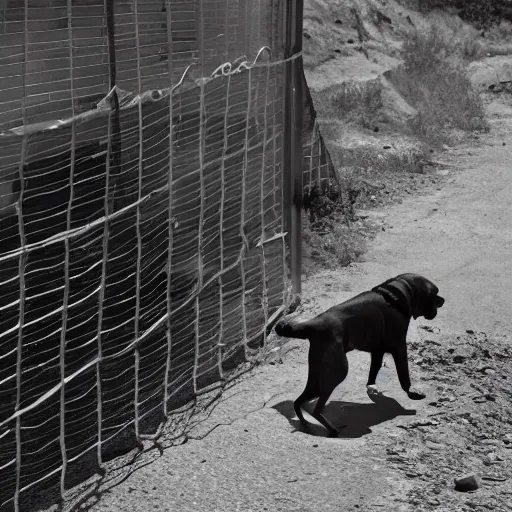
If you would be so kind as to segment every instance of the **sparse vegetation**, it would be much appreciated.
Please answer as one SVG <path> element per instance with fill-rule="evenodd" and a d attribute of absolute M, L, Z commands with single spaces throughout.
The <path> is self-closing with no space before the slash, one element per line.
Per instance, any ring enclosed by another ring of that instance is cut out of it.
<path fill-rule="evenodd" d="M 506 41 L 510 41 L 512 38 L 512 21 L 502 20 L 500 22 L 493 25 L 487 30 L 483 33 L 486 39 L 489 39 L 493 41 L 497 41 L 501 42 Z"/>
<path fill-rule="evenodd" d="M 360 82 L 346 82 L 322 91 L 315 96 L 315 106 L 318 112 L 320 112 L 324 118 L 334 118 L 337 120 L 341 119 L 347 122 L 354 122 L 366 128 L 373 128 L 376 119 L 382 107 L 381 87 L 379 79 Z"/>
<path fill-rule="evenodd" d="M 418 0 L 418 6 L 420 11 L 427 12 L 433 9 L 445 9 L 450 8 L 455 10 L 461 18 L 473 24 L 479 28 L 489 27 L 505 17 L 512 15 L 512 6 L 509 0 Z"/>
<path fill-rule="evenodd" d="M 303 270 L 305 274 L 311 273 L 321 268 L 327 269 L 342 266 L 346 266 L 355 261 L 365 252 L 366 244 L 366 240 L 359 227 L 351 224 L 339 223 L 332 226 L 334 227 L 324 233 L 320 233 L 311 227 L 309 220 L 306 217 L 303 223 L 303 248 L 304 252 L 303 265 Z"/>
<path fill-rule="evenodd" d="M 355 211 L 359 208 L 370 208 L 392 201 L 396 198 L 395 189 L 411 191 L 423 180 L 423 172 L 426 156 L 422 151 L 408 151 L 384 150 L 377 147 L 367 147 L 349 149 L 333 148 L 330 155 L 337 160 L 338 181 L 324 180 L 319 184 L 306 187 L 304 191 L 303 245 L 304 249 L 304 270 L 307 274 L 315 268 L 330 268 L 347 265 L 357 260 L 364 253 L 368 237 L 382 228 L 374 225 L 370 220 L 362 219 Z"/>
<path fill-rule="evenodd" d="M 381 86 L 379 80 L 370 80 L 360 83 L 344 83 L 330 94 L 330 103 L 334 108 L 336 114 L 343 118 L 347 118 L 351 115 L 365 128 L 372 128 L 375 123 L 375 119 L 382 107 Z"/>
<path fill-rule="evenodd" d="M 488 129 L 482 102 L 478 94 L 473 88 L 460 63 L 457 58 L 458 53 L 449 43 L 439 28 L 433 26 L 428 32 L 412 31 L 404 41 L 402 54 L 403 65 L 391 74 L 391 81 L 404 98 L 417 109 L 418 114 L 411 124 L 414 134 L 420 139 L 432 146 L 437 146 L 450 140 L 451 130 L 474 131 L 484 131 Z"/>
<path fill-rule="evenodd" d="M 481 33 L 484 37 L 483 41 L 485 41 L 484 50 L 485 54 L 490 56 L 501 55 L 508 55 L 512 54 L 512 23 L 509 21 L 503 20 L 498 23 L 494 24 Z"/>
<path fill-rule="evenodd" d="M 354 169 L 363 174 L 375 176 L 379 174 L 408 173 L 419 173 L 423 172 L 424 160 L 424 152 L 419 149 L 415 151 L 411 150 L 407 150 L 381 149 L 377 147 L 364 146 L 359 148 L 351 148 L 344 150 L 342 156 L 343 168 L 348 169 Z"/>
<path fill-rule="evenodd" d="M 345 197 L 342 197 L 342 189 L 339 183 L 333 180 L 324 180 L 306 187 L 304 194 L 303 238 L 305 253 L 305 272 L 307 273 L 312 265 L 318 265 L 324 268 L 332 268 L 339 265 L 344 266 L 355 260 L 365 251 L 365 236 L 351 222 L 354 218 L 354 204 L 358 194 L 351 188 L 345 190 Z"/>
<path fill-rule="evenodd" d="M 485 53 L 485 49 L 484 40 L 481 36 L 481 32 L 471 25 L 465 22 L 459 17 L 444 11 L 437 11 L 428 15 L 427 19 L 430 23 L 433 31 L 435 32 L 434 36 L 425 38 L 428 44 L 435 43 L 435 49 L 441 51 L 442 55 L 447 58 L 452 62 L 462 62 L 480 59 Z"/>

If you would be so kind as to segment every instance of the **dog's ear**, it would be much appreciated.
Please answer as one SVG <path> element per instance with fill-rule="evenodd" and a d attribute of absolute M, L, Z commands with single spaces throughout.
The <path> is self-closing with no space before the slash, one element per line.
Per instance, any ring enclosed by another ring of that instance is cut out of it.
<path fill-rule="evenodd" d="M 405 314 L 409 316 L 413 316 L 415 309 L 415 298 L 411 286 L 405 281 L 393 278 L 372 289 L 380 294 L 385 298 L 387 302 L 395 306 Z"/>

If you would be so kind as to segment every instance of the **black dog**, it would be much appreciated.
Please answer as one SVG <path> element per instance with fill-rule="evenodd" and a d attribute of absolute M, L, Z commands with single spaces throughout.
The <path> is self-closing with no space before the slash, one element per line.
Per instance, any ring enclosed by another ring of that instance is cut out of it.
<path fill-rule="evenodd" d="M 303 392 L 294 403 L 295 412 L 302 423 L 307 425 L 301 409 L 302 403 L 318 398 L 312 416 L 327 428 L 331 436 L 338 436 L 338 431 L 322 416 L 322 411 L 332 392 L 348 375 L 348 364 L 346 353 L 354 349 L 369 352 L 372 356 L 367 386 L 369 392 L 375 393 L 374 385 L 385 353 L 390 353 L 394 359 L 399 380 L 401 386 L 411 399 L 418 400 L 425 398 L 423 394 L 412 391 L 408 365 L 406 337 L 411 317 L 417 318 L 422 316 L 429 320 L 435 319 L 438 310 L 444 303 L 444 299 L 438 295 L 438 288 L 432 282 L 418 274 L 406 273 L 393 278 L 372 289 L 328 310 L 309 321 L 300 323 L 284 320 L 278 323 L 275 328 L 276 333 L 281 336 L 305 339 L 309 339 L 310 343 L 308 362 L 309 372 L 307 383 Z"/>

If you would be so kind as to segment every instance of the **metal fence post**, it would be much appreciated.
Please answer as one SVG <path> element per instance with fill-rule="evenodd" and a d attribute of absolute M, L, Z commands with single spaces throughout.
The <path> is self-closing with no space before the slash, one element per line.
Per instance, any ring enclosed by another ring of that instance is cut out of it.
<path fill-rule="evenodd" d="M 289 59 L 285 66 L 285 77 L 284 142 L 284 174 L 283 178 L 284 194 L 284 208 L 286 219 L 286 229 L 289 235 L 290 251 L 289 261 L 292 283 L 292 293 L 296 295 L 301 293 L 301 273 L 302 251 L 301 229 L 302 183 L 302 135 L 303 97 L 302 76 L 303 72 L 302 57 L 290 58 L 294 55 L 302 51 L 303 13 L 303 0 L 287 0 L 285 10 L 285 59 Z"/>

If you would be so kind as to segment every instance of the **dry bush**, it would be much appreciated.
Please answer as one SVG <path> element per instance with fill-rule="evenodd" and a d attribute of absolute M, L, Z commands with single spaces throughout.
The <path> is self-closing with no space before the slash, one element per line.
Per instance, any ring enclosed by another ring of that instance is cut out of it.
<path fill-rule="evenodd" d="M 373 128 L 376 120 L 382 107 L 381 85 L 379 80 L 369 80 L 362 82 L 347 82 L 331 87 L 320 92 L 315 95 L 315 107 L 317 111 L 323 119 L 333 118 L 355 123 L 367 128 Z"/>
<path fill-rule="evenodd" d="M 432 146 L 437 146 L 450 140 L 450 131 L 454 129 L 466 131 L 487 131 L 488 127 L 482 102 L 478 94 L 474 89 L 457 59 L 457 51 L 449 45 L 440 28 L 435 27 L 426 32 L 415 31 L 410 33 L 405 39 L 403 47 L 403 65 L 390 76 L 391 81 L 400 93 L 419 113 L 411 124 L 414 134 L 421 140 Z"/>
<path fill-rule="evenodd" d="M 480 59 L 484 54 L 484 46 L 481 40 L 481 34 L 475 27 L 465 22 L 459 17 L 449 13 L 439 11 L 427 17 L 432 25 L 438 29 L 437 37 L 443 40 L 445 48 L 451 49 L 451 57 L 455 60 L 468 61 Z"/>
<path fill-rule="evenodd" d="M 489 27 L 484 33 L 485 37 L 484 42 L 484 51 L 486 55 L 494 56 L 499 55 L 508 55 L 512 54 L 512 23 L 504 20 Z"/>
<path fill-rule="evenodd" d="M 314 227 L 308 217 L 304 215 L 303 220 L 302 236 L 303 246 L 303 270 L 306 275 L 313 273 L 321 269 L 332 269 L 341 266 L 346 266 L 355 261 L 365 252 L 366 246 L 365 236 L 361 232 L 358 226 L 338 220 L 331 228 L 324 231 L 320 231 Z"/>
<path fill-rule="evenodd" d="M 479 28 L 488 27 L 500 20 L 507 11 L 511 8 L 509 0 L 417 0 L 417 6 L 421 12 L 429 12 L 433 10 L 444 9 L 450 9 L 455 10 L 462 19 L 473 24 Z"/>
<path fill-rule="evenodd" d="M 486 39 L 490 39 L 492 41 L 512 41 L 512 23 L 509 21 L 503 20 L 493 25 L 487 30 L 485 31 L 485 35 Z"/>
<path fill-rule="evenodd" d="M 426 67 L 432 64 L 436 65 L 441 61 L 448 61 L 452 64 L 460 64 L 481 58 L 484 53 L 484 48 L 478 31 L 457 17 L 440 12 L 429 15 L 430 29 L 425 31 L 409 31 L 405 36 L 403 47 L 402 58 L 406 60 L 406 65 L 413 66 L 417 68 Z"/>
<path fill-rule="evenodd" d="M 319 268 L 334 268 L 338 266 L 345 266 L 356 260 L 364 252 L 365 246 L 364 236 L 351 222 L 354 218 L 354 206 L 357 196 L 355 189 L 345 182 L 341 186 L 336 180 L 323 180 L 319 183 L 315 183 L 305 188 L 303 199 L 304 212 L 302 236 L 304 252 L 304 272 L 309 273 Z"/>

